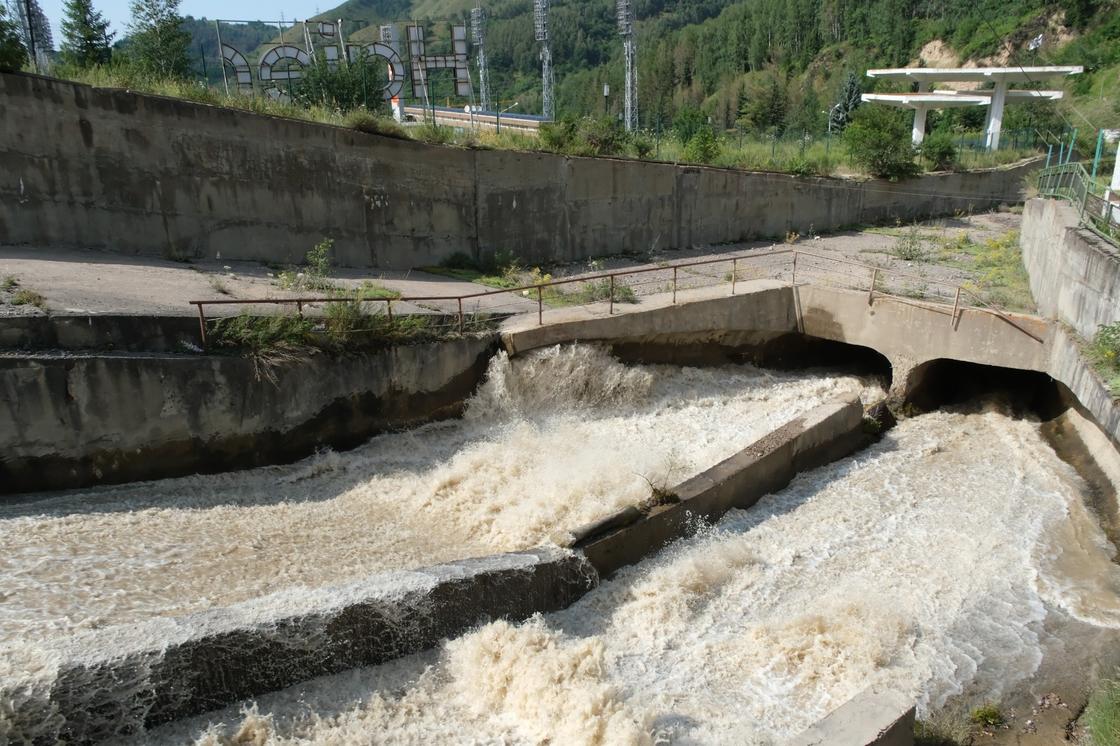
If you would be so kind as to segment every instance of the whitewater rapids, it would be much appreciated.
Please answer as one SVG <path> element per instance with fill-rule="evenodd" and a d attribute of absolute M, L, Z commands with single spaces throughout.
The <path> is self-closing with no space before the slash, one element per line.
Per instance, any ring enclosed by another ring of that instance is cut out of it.
<path fill-rule="evenodd" d="M 143 737 L 169 743 L 490 744 L 772 744 L 794 735 L 869 685 L 893 687 L 913 697 L 923 714 L 964 690 L 984 701 L 996 701 L 1039 668 L 1048 614 L 1069 615 L 1090 624 L 1118 627 L 1116 570 L 1108 543 L 1082 503 L 1083 483 L 1043 440 L 1037 423 L 1014 419 L 994 409 L 973 414 L 940 412 L 905 420 L 879 443 L 852 458 L 807 473 L 747 511 L 732 511 L 716 526 L 616 575 L 568 610 L 519 623 L 495 622 L 444 644 L 441 650 L 306 683 L 243 705 L 169 726 Z"/>
<path fill-rule="evenodd" d="M 77 632 L 220 607 L 255 598 L 271 598 L 341 583 L 385 570 L 407 568 L 547 544 L 579 526 L 648 497 L 651 483 L 671 486 L 728 457 L 773 428 L 824 401 L 870 389 L 853 376 L 770 373 L 746 365 L 703 370 L 662 366 L 624 366 L 596 347 L 576 346 L 549 349 L 513 362 L 499 354 L 463 419 L 377 437 L 352 452 L 322 454 L 294 465 L 79 491 L 29 505 L 0 507 L 0 645 L 44 644 Z"/>

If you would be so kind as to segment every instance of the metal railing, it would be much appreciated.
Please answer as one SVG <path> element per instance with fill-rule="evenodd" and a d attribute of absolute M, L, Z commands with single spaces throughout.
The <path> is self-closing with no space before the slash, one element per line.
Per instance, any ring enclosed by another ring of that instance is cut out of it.
<path fill-rule="evenodd" d="M 1106 187 L 1092 178 L 1081 163 L 1068 163 L 1041 169 L 1038 178 L 1038 190 L 1043 196 L 1066 199 L 1079 210 L 1081 224 L 1120 248 L 1120 194 L 1111 194 Z"/>
<path fill-rule="evenodd" d="M 335 296 L 255 299 L 221 299 L 189 301 L 197 310 L 203 348 L 208 344 L 207 324 L 222 317 L 206 316 L 206 306 L 294 305 L 300 317 L 307 306 L 337 303 L 383 304 L 388 323 L 394 321 L 394 304 L 422 305 L 428 311 L 447 315 L 451 320 L 447 327 L 461 333 L 480 315 L 537 313 L 537 325 L 544 325 L 544 312 L 547 308 L 605 305 L 608 314 L 615 314 L 615 305 L 641 302 L 639 298 L 671 293 L 670 303 L 676 305 L 678 292 L 729 284 L 732 296 L 741 282 L 762 279 L 775 280 L 793 287 L 806 284 L 834 286 L 867 292 L 869 304 L 877 296 L 943 304 L 954 325 L 966 307 L 995 315 L 1041 344 L 1043 339 L 967 286 L 800 249 L 781 249 L 645 266 L 543 281 L 525 285 L 451 296 L 407 296 L 372 298 L 341 293 Z M 489 301 L 507 295 L 507 302 L 495 304 Z M 574 285 L 576 293 L 564 291 Z"/>

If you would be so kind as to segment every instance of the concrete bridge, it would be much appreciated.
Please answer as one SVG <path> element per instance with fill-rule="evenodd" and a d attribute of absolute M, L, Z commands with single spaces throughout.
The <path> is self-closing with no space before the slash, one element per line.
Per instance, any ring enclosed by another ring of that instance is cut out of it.
<path fill-rule="evenodd" d="M 919 389 L 930 372 L 947 363 L 965 364 L 957 373 L 963 378 L 979 371 L 968 365 L 1042 374 L 1064 385 L 1115 442 L 1120 440 L 1120 413 L 1104 385 L 1082 360 L 1075 339 L 1059 324 L 1039 317 L 921 301 L 890 295 L 818 285 L 793 285 L 772 279 L 741 283 L 733 297 L 726 285 L 681 292 L 673 304 L 669 295 L 644 298 L 640 306 L 615 305 L 613 314 L 595 306 L 546 312 L 540 325 L 536 316 L 511 318 L 502 329 L 502 343 L 512 355 L 544 346 L 575 341 L 607 343 L 623 354 L 641 345 L 647 356 L 661 354 L 666 362 L 688 362 L 690 346 L 721 347 L 746 351 L 739 356 L 771 363 L 790 353 L 791 343 L 825 341 L 853 345 L 874 351 L 889 363 L 892 395 L 905 399 Z"/>

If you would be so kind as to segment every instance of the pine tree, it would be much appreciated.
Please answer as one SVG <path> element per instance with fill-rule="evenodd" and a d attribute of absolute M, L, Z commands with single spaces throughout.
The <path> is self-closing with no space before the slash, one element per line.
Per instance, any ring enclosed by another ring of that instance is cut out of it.
<path fill-rule="evenodd" d="M 6 16 L 4 5 L 0 2 L 0 70 L 20 70 L 26 61 L 27 57 L 16 22 Z"/>
<path fill-rule="evenodd" d="M 179 13 L 179 0 L 132 0 L 131 6 L 132 20 L 129 27 L 131 39 L 131 51 L 133 62 L 140 71 L 159 78 L 184 78 L 190 73 L 189 47 L 190 35 L 183 27 L 183 19 Z"/>
<path fill-rule="evenodd" d="M 67 0 L 64 10 L 65 16 L 61 26 L 63 37 L 61 50 L 64 61 L 79 67 L 88 67 L 99 64 L 107 64 L 111 58 L 110 44 L 115 34 L 108 31 L 109 22 L 103 18 L 102 14 L 93 9 L 92 0 Z"/>
<path fill-rule="evenodd" d="M 851 120 L 855 112 L 862 103 L 862 90 L 859 76 L 854 71 L 849 71 L 841 88 L 837 103 L 829 113 L 829 129 L 834 132 L 838 132 L 844 129 Z"/>

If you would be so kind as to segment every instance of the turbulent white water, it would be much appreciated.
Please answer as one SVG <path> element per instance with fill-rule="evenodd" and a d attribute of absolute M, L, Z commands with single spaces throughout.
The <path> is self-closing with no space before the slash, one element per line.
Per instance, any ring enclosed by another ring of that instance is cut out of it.
<path fill-rule="evenodd" d="M 992 411 L 981 414 L 934 413 L 903 422 L 874 447 L 852 458 L 801 476 L 791 486 L 747 511 L 733 511 L 714 528 L 617 575 L 568 610 L 515 625 L 499 621 L 447 643 L 440 651 L 315 681 L 262 698 L 246 713 L 236 708 L 180 723 L 146 736 L 169 742 L 228 743 L 688 743 L 769 744 L 791 736 L 872 683 L 897 688 L 913 696 L 924 712 L 963 690 L 994 701 L 1033 673 L 1041 660 L 1046 614 L 1098 608 L 1103 584 L 1095 572 L 1117 579 L 1103 536 L 1083 511 L 1080 478 L 1046 446 L 1036 425 Z"/>
<path fill-rule="evenodd" d="M 771 429 L 824 400 L 862 390 L 862 384 L 853 377 L 769 373 L 747 366 L 705 370 L 623 366 L 595 347 L 554 348 L 512 363 L 500 355 L 463 420 L 377 437 L 352 452 L 324 454 L 291 466 L 85 491 L 29 506 L 0 509 L 0 643 L 40 642 L 77 631 L 214 608 L 265 595 L 338 584 L 376 572 L 530 547 L 649 496 L 648 480 L 672 484 L 726 458 Z"/>

